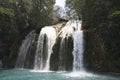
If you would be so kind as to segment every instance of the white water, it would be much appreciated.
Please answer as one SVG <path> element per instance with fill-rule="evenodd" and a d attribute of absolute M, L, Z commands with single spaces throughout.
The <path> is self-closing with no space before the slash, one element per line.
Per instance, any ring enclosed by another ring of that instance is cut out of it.
<path fill-rule="evenodd" d="M 84 71 L 83 62 L 83 32 L 78 30 L 77 32 L 76 30 L 73 34 L 74 44 L 73 54 L 74 58 L 73 63 L 73 71 Z"/>
<path fill-rule="evenodd" d="M 74 29 L 73 33 L 72 31 L 73 42 L 74 46 L 73 47 L 73 53 L 72 51 L 73 57 L 73 72 L 64 74 L 63 75 L 71 77 L 82 77 L 80 78 L 86 77 L 90 77 L 94 75 L 91 73 L 86 72 L 85 67 L 84 69 L 83 56 L 84 58 L 83 53 L 84 49 L 83 42 L 83 31 L 81 29 L 81 22 L 79 21 L 75 21 L 77 22 L 71 23 L 75 26 L 73 27 Z"/>
<path fill-rule="evenodd" d="M 64 60 L 64 56 L 66 53 L 66 49 L 65 49 L 67 45 L 65 44 L 69 44 L 66 39 L 70 38 L 68 37 L 73 37 L 73 45 L 74 43 L 73 49 L 73 53 L 72 51 L 73 55 L 73 59 L 74 57 L 73 64 L 73 71 L 84 71 L 83 62 L 83 50 L 84 52 L 83 47 L 83 31 L 81 31 L 81 21 L 77 20 L 69 20 L 71 21 L 67 22 L 66 26 L 62 28 L 62 29 L 59 34 L 62 39 L 61 38 L 60 49 L 59 55 L 61 56 L 59 56 L 60 60 L 60 63 L 59 70 L 65 70 L 65 66 L 62 65 L 65 65 Z"/>
<path fill-rule="evenodd" d="M 76 30 L 80 30 L 81 26 L 81 21 L 77 20 L 72 20 L 68 21 L 66 25 L 64 26 L 66 27 L 63 27 L 59 34 L 61 38 L 62 36 L 63 40 L 65 37 L 73 36 L 72 35 Z"/>
<path fill-rule="evenodd" d="M 56 37 L 56 33 L 55 29 L 51 26 L 47 27 L 42 28 L 42 29 L 39 36 L 38 40 L 36 53 L 35 60 L 35 67 L 34 65 L 35 70 L 44 70 L 48 71 L 49 69 L 50 57 L 52 52 L 52 48 L 55 42 Z"/>
<path fill-rule="evenodd" d="M 24 39 L 20 48 L 19 54 L 16 62 L 15 68 L 24 68 L 24 65 L 27 53 L 29 52 L 30 47 L 34 41 L 35 37 L 35 31 L 31 31 L 25 38 L 25 41 Z"/>
<path fill-rule="evenodd" d="M 72 35 L 74 31 L 76 28 L 76 21 L 75 20 L 71 20 L 69 21 L 68 21 L 66 25 L 63 27 L 59 33 L 59 37 L 61 37 L 60 47 L 59 56 L 60 61 L 59 66 L 59 70 L 63 70 L 61 71 L 66 70 L 66 65 L 67 67 L 66 62 L 67 59 L 65 55 L 71 54 L 69 53 L 68 52 L 68 44 L 70 44 L 68 40 L 69 40 L 70 37 L 72 40 Z"/>
<path fill-rule="evenodd" d="M 81 21 L 77 20 L 69 20 L 71 21 L 67 22 L 66 26 L 62 28 L 60 32 L 59 33 L 59 37 L 61 37 L 60 49 L 59 56 L 60 61 L 59 70 L 66 70 L 67 62 L 65 60 L 69 59 L 67 58 L 66 58 L 65 54 L 67 55 L 66 53 L 72 54 L 66 50 L 71 50 L 71 51 L 73 55 L 73 71 L 76 72 L 76 71 L 79 72 L 85 72 L 85 70 L 83 66 L 83 50 L 84 52 L 83 45 L 83 31 L 81 31 Z M 39 36 L 37 46 L 36 52 L 35 59 L 34 69 L 36 70 L 49 71 L 50 63 L 50 59 L 52 51 L 52 48 L 55 42 L 56 38 L 56 32 L 55 28 L 54 28 L 51 26 L 47 26 L 43 28 L 42 29 Z M 28 34 L 22 44 L 19 55 L 16 65 L 17 68 L 23 68 L 24 66 L 24 64 L 27 52 L 28 52 L 30 46 L 31 46 L 33 39 L 34 41 L 33 36 L 34 38 L 33 32 L 32 32 Z M 68 48 L 69 41 L 71 43 L 69 40 L 71 40 L 73 37 L 73 53 L 71 48 Z"/>
<path fill-rule="evenodd" d="M 83 63 L 83 50 L 84 52 L 83 43 L 83 31 L 81 29 L 81 23 L 78 23 L 77 21 L 76 25 L 78 29 L 73 33 L 73 34 L 74 48 L 72 53 L 73 53 L 74 60 L 73 61 L 73 71 L 82 72 L 86 71 L 85 70 L 83 66 L 84 66 Z"/>

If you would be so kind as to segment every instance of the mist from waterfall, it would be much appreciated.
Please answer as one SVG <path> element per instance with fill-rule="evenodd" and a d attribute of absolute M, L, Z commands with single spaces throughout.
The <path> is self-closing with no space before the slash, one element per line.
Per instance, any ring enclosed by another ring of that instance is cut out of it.
<path fill-rule="evenodd" d="M 56 33 L 55 29 L 51 26 L 47 26 L 43 28 L 42 29 L 39 36 L 37 46 L 36 54 L 35 58 L 35 62 L 34 69 L 37 70 L 44 70 L 48 71 L 50 66 L 49 67 L 51 52 L 52 54 L 52 48 L 55 42 L 56 38 Z"/>
<path fill-rule="evenodd" d="M 29 54 L 29 52 L 31 48 L 32 43 L 33 44 L 35 40 L 35 35 L 36 37 L 35 32 L 34 30 L 30 32 L 25 38 L 22 42 L 22 44 L 19 51 L 17 60 L 15 66 L 15 68 L 24 68 L 26 56 L 28 52 Z"/>

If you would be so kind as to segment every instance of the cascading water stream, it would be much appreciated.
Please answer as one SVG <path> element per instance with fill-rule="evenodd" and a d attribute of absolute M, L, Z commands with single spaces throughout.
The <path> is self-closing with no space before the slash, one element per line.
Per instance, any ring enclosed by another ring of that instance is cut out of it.
<path fill-rule="evenodd" d="M 73 34 L 74 48 L 72 53 L 73 53 L 74 60 L 73 61 L 73 71 L 77 71 L 84 72 L 85 70 L 83 66 L 84 66 L 83 63 L 83 50 L 84 52 L 83 43 L 83 31 L 81 29 L 81 23 L 77 22 L 76 24 L 78 25 L 76 25 L 78 29 L 73 33 Z"/>
<path fill-rule="evenodd" d="M 35 35 L 36 37 L 35 32 L 36 31 L 31 31 L 25 38 L 25 40 L 23 41 L 21 46 L 20 49 L 16 63 L 15 68 L 24 68 L 24 65 L 27 53 L 29 52 L 29 50 L 35 39 Z"/>
<path fill-rule="evenodd" d="M 72 33 L 73 41 L 73 53 L 72 51 L 73 57 L 73 72 L 66 74 L 65 73 L 66 76 L 75 77 L 80 77 L 91 76 L 93 75 L 87 72 L 86 71 L 84 67 L 83 58 L 84 47 L 83 44 L 83 31 L 81 29 L 81 21 L 77 20 L 78 21 L 75 21 L 74 25 L 75 23 L 75 27 L 72 28 L 74 28 L 74 32 Z"/>
<path fill-rule="evenodd" d="M 71 53 L 73 57 L 73 62 L 72 66 L 73 64 L 72 68 L 73 66 L 73 71 L 84 71 L 83 62 L 83 31 L 81 31 L 81 21 L 77 20 L 71 20 L 69 21 L 68 21 L 66 25 L 65 24 L 65 28 L 64 26 L 59 33 L 60 40 L 59 59 L 59 64 L 58 69 L 61 70 L 70 70 L 67 68 L 71 67 L 71 63 L 68 63 L 69 60 L 70 62 L 72 58 L 70 55 Z M 69 47 L 69 46 L 73 46 L 73 47 Z M 70 57 L 71 59 L 69 59 Z M 73 42 L 73 45 L 72 44 Z"/>
<path fill-rule="evenodd" d="M 73 44 L 72 36 L 73 32 L 77 29 L 76 22 L 76 20 L 71 20 L 69 21 L 68 21 L 66 25 L 63 27 L 59 33 L 60 36 L 59 36 L 61 39 L 60 43 L 60 47 L 59 51 L 60 49 L 59 54 L 59 60 L 60 58 L 59 66 L 59 70 L 71 70 L 67 68 L 70 68 L 72 66 L 71 62 L 69 64 L 68 61 L 72 61 L 70 58 L 72 58 L 72 54 Z"/>
<path fill-rule="evenodd" d="M 77 32 L 76 30 L 73 34 L 74 44 L 73 54 L 74 58 L 73 63 L 73 71 L 84 71 L 83 62 L 83 32 L 78 30 Z"/>
<path fill-rule="evenodd" d="M 43 70 L 48 71 L 49 70 L 50 58 L 52 52 L 52 48 L 55 42 L 56 37 L 56 33 L 55 28 L 54 28 L 51 26 L 47 27 L 42 28 L 42 29 L 39 36 L 38 41 L 36 53 L 35 60 L 35 65 L 34 66 L 35 70 Z"/>

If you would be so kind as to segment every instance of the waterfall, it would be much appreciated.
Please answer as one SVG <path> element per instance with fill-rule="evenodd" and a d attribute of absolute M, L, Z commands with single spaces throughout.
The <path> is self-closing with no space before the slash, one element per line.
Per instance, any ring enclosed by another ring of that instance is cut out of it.
<path fill-rule="evenodd" d="M 25 61 L 27 53 L 29 52 L 30 48 L 33 43 L 35 39 L 35 35 L 36 37 L 35 32 L 34 30 L 30 32 L 25 38 L 25 40 L 23 40 L 22 44 L 20 48 L 20 49 L 16 63 L 15 68 L 24 68 Z"/>
<path fill-rule="evenodd" d="M 73 61 L 73 71 L 85 71 L 84 67 L 83 66 L 83 50 L 84 52 L 83 45 L 83 31 L 80 30 L 81 28 L 81 23 L 77 23 L 78 29 L 78 30 L 76 30 L 73 34 L 74 48 L 72 53 L 73 53 L 74 60 Z"/>
<path fill-rule="evenodd" d="M 83 64 L 83 35 L 82 31 L 76 31 L 76 33 L 75 31 L 73 35 L 74 43 L 73 56 L 74 56 L 73 65 L 73 71 L 84 71 Z"/>
<path fill-rule="evenodd" d="M 31 65 L 34 64 L 34 69 L 37 70 L 48 71 L 50 67 L 51 70 L 60 70 L 64 71 L 67 70 L 80 71 L 85 71 L 83 63 L 83 50 L 84 52 L 83 43 L 83 31 L 81 29 L 81 21 L 77 20 L 69 20 L 64 27 L 60 27 L 46 26 L 45 27 L 41 29 L 38 39 L 37 43 L 37 47 L 33 48 L 33 45 L 32 45 L 35 39 L 35 34 L 34 36 L 35 31 L 30 32 L 25 38 L 25 39 L 22 43 L 22 45 L 20 49 L 19 55 L 16 64 L 15 68 L 27 68 Z M 35 54 L 33 54 L 34 52 L 30 53 L 29 52 L 29 51 L 34 48 L 34 51 L 35 49 Z M 58 34 L 55 33 L 58 31 L 56 31 L 58 28 L 59 30 Z M 33 60 L 33 56 L 35 58 L 34 61 L 31 61 L 32 58 Z M 33 55 L 31 56 L 29 58 L 29 55 Z M 36 46 L 35 44 L 34 46 Z"/>
<path fill-rule="evenodd" d="M 72 34 L 74 31 L 75 28 L 76 30 L 76 23 L 75 25 L 76 21 L 75 20 L 72 20 L 68 21 L 66 25 L 63 27 L 59 33 L 60 40 L 59 53 L 58 51 L 59 57 L 59 61 L 58 65 L 59 63 L 58 69 L 61 70 L 70 70 L 72 67 L 72 55 L 73 45 Z"/>
<path fill-rule="evenodd" d="M 72 61 L 71 53 L 72 55 L 73 53 L 72 57 L 73 55 L 73 60 L 72 66 L 74 71 L 83 70 L 83 53 L 82 55 L 83 51 L 83 37 L 82 37 L 83 35 L 81 30 L 80 32 L 81 28 L 81 21 L 77 20 L 72 20 L 68 21 L 66 25 L 65 24 L 65 28 L 64 26 L 59 33 L 60 41 L 59 57 L 59 61 L 58 65 L 59 63 L 58 69 L 61 70 L 69 70 L 71 69 L 67 69 L 71 67 L 71 63 L 70 62 Z M 71 61 L 69 62 L 67 61 Z"/>
<path fill-rule="evenodd" d="M 56 40 L 56 44 L 54 46 L 53 50 L 53 54 L 51 56 L 51 69 L 54 70 L 61 70 L 59 71 L 72 70 L 73 68 L 73 71 L 79 71 L 77 70 L 81 71 L 84 70 L 83 65 L 83 50 L 84 52 L 83 47 L 83 34 L 81 30 L 81 21 L 77 20 L 69 20 L 66 24 L 60 31 Z"/>
<path fill-rule="evenodd" d="M 34 68 L 37 70 L 49 70 L 50 58 L 52 52 L 52 48 L 55 42 L 56 37 L 56 33 L 55 29 L 51 26 L 47 26 L 43 28 L 42 29 L 39 36 L 37 46 L 36 54 L 35 59 L 35 63 Z"/>

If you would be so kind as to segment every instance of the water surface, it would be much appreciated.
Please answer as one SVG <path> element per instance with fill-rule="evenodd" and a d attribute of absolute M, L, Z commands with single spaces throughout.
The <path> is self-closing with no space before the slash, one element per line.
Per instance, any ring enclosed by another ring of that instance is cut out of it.
<path fill-rule="evenodd" d="M 119 74 L 115 75 L 117 74 L 107 74 L 105 75 L 106 74 L 102 75 L 101 73 L 101 75 L 89 73 L 84 73 L 80 72 L 82 73 L 72 72 L 43 72 L 28 70 L 2 70 L 4 71 L 0 71 L 0 80 L 120 80 L 120 76 Z"/>

